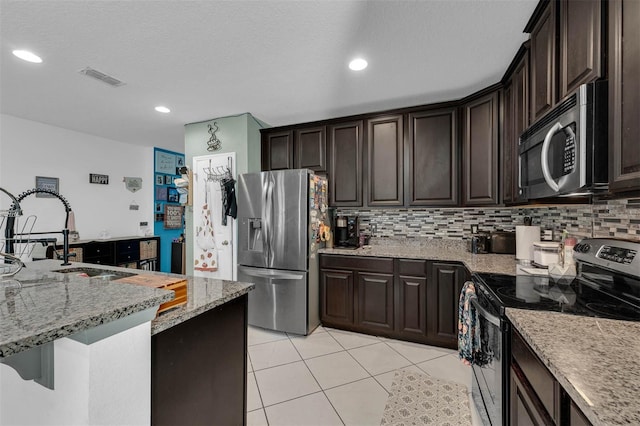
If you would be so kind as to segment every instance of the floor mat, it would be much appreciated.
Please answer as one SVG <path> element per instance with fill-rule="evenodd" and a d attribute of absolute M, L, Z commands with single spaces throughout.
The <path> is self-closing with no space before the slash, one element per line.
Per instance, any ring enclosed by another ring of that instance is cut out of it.
<path fill-rule="evenodd" d="M 431 425 L 447 426 L 462 425 L 468 426 L 472 424 L 467 387 L 432 377 L 428 375 L 406 370 L 398 370 L 394 377 L 391 390 L 383 415 L 381 425 L 396 426 Z"/>

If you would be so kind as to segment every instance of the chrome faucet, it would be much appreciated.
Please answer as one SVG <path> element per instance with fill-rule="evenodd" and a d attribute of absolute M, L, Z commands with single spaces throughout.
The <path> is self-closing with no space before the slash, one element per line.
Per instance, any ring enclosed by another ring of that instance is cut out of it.
<path fill-rule="evenodd" d="M 68 227 L 69 223 L 69 215 L 72 210 L 67 200 L 55 190 L 40 188 L 35 188 L 22 193 L 17 197 L 10 196 L 14 199 L 11 209 L 21 212 L 19 203 L 28 196 L 37 193 L 44 193 L 49 194 L 59 199 L 62 203 L 65 209 L 66 214 L 64 227 L 62 231 L 40 232 L 31 232 L 31 234 L 46 234 L 61 233 L 63 236 L 63 261 L 62 266 L 70 265 L 69 257 L 75 256 L 75 253 L 69 253 L 69 231 Z M 5 235 L 7 242 L 7 253 L 13 253 L 13 247 L 15 232 L 14 227 L 15 217 L 7 217 L 7 225 L 5 231 Z M 7 192 L 1 188 L 3 192 Z"/>

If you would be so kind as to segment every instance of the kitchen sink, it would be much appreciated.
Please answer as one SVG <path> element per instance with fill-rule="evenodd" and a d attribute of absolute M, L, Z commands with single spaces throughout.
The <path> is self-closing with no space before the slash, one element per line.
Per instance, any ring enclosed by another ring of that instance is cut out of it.
<path fill-rule="evenodd" d="M 78 276 L 87 277 L 96 277 L 105 279 L 116 280 L 122 278 L 133 276 L 138 274 L 133 273 L 111 270 L 101 269 L 97 268 L 83 267 L 77 267 L 75 268 L 61 269 L 52 271 L 52 272 L 65 273 L 70 273 Z"/>

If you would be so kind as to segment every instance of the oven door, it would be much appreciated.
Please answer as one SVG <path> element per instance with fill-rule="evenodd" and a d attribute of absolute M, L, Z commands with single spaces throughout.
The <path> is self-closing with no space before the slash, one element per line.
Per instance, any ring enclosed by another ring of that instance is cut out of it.
<path fill-rule="evenodd" d="M 508 323 L 500 319 L 498 314 L 492 306 L 485 302 L 480 293 L 479 297 L 472 298 L 471 301 L 478 315 L 478 324 L 481 340 L 481 347 L 480 354 L 472 366 L 474 378 L 472 385 L 472 397 L 484 424 L 489 423 L 493 426 L 500 426 L 506 423 L 506 404 L 505 397 L 508 393 L 506 371 L 508 367 L 507 362 L 509 354 L 505 349 L 508 336 Z"/>

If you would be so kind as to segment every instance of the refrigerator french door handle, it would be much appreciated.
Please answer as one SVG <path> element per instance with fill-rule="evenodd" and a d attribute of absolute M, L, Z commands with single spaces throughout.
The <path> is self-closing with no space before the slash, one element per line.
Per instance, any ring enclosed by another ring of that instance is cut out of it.
<path fill-rule="evenodd" d="M 272 229 L 274 217 L 273 210 L 273 185 L 274 187 L 273 177 L 270 172 L 267 182 L 266 207 L 266 218 L 265 222 L 268 231 L 266 235 L 267 257 L 267 266 L 271 266 L 273 257 L 272 250 L 272 239 L 273 241 Z"/>

